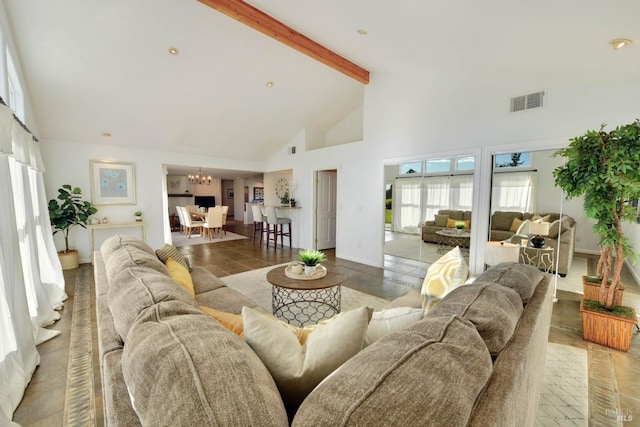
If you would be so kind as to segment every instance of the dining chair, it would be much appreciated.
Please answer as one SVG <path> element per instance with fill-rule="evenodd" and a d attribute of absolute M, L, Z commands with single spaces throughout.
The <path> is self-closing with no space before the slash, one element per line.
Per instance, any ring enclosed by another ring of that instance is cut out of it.
<path fill-rule="evenodd" d="M 225 228 L 227 221 L 227 216 L 229 208 L 229 206 L 222 206 L 222 228 L 223 236 L 226 232 Z"/>
<path fill-rule="evenodd" d="M 184 219 L 184 215 L 182 211 L 183 207 L 179 206 L 176 206 L 176 211 L 179 219 L 180 229 L 180 233 L 185 234 L 186 232 L 186 228 Z"/>
<path fill-rule="evenodd" d="M 282 217 L 277 217 L 276 208 L 273 206 L 266 206 L 267 224 L 267 245 L 268 247 L 270 239 L 274 241 L 274 247 L 277 247 L 277 239 L 280 235 L 281 245 L 282 249 L 285 236 L 289 238 L 289 247 L 291 248 L 292 233 L 291 230 L 291 219 Z M 288 231 L 284 232 L 284 225 L 288 225 Z M 270 238 L 272 234 L 274 238 Z M 273 229 L 270 227 L 273 226 Z"/>
<path fill-rule="evenodd" d="M 223 237 L 223 233 L 222 229 L 223 223 L 223 219 L 222 209 L 219 205 L 218 207 L 209 208 L 207 215 L 207 221 L 203 224 L 203 228 L 206 229 L 210 240 L 214 237 L 215 231 L 216 229 L 219 230 L 221 240 Z"/>
<path fill-rule="evenodd" d="M 194 220 L 190 214 L 185 207 L 181 207 L 185 222 L 186 233 L 188 238 L 190 239 L 194 229 L 198 229 L 201 236 L 202 236 L 202 228 L 204 224 L 204 221 Z"/>
<path fill-rule="evenodd" d="M 267 219 L 261 210 L 259 205 L 251 205 L 252 210 L 254 227 L 253 232 L 253 240 L 255 243 L 256 237 L 256 232 L 257 230 L 260 234 L 259 244 L 261 245 L 264 232 L 266 231 L 264 225 Z"/>

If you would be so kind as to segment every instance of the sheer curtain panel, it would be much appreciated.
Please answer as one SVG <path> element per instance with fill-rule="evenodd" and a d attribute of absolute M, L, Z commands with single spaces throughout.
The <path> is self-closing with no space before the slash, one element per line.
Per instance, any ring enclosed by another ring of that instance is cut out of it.
<path fill-rule="evenodd" d="M 393 231 L 409 233 L 418 233 L 419 225 L 421 221 L 421 186 L 422 178 L 399 178 L 395 180 L 393 188 Z"/>
<path fill-rule="evenodd" d="M 66 296 L 64 292 L 64 280 L 53 242 L 48 216 L 42 173 L 43 169 L 38 147 L 31 135 L 16 122 L 10 109 L 0 104 L 0 204 L 3 208 L 3 218 L 0 222 L 0 425 L 18 425 L 10 421 L 39 361 L 36 344 L 59 334 L 59 332 L 42 328 L 59 318 L 53 307 L 60 308 Z"/>
<path fill-rule="evenodd" d="M 512 172 L 494 173 L 493 177 L 491 207 L 491 212 L 499 211 L 535 212 L 536 207 L 534 202 L 537 180 L 537 172 L 529 171 L 522 172 Z"/>

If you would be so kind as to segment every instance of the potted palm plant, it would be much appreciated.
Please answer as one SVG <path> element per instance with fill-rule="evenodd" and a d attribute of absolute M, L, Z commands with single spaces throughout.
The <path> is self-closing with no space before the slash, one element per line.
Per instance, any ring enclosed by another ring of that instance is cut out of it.
<path fill-rule="evenodd" d="M 78 255 L 78 251 L 69 247 L 69 232 L 74 226 L 78 225 L 85 228 L 89 217 L 97 212 L 97 209 L 93 206 L 91 202 L 82 200 L 82 192 L 80 188 L 65 184 L 58 191 L 57 199 L 51 199 L 48 203 L 48 207 L 51 224 L 54 230 L 54 235 L 59 232 L 63 232 L 65 243 L 65 249 L 58 252 L 63 270 L 77 268 L 79 264 Z"/>
<path fill-rule="evenodd" d="M 629 257 L 635 262 L 637 257 L 628 238 L 623 233 L 622 222 L 637 222 L 637 210 L 630 202 L 640 197 L 640 120 L 632 123 L 617 127 L 607 133 L 603 124 L 599 131 L 591 130 L 580 136 L 571 139 L 568 147 L 557 151 L 554 155 L 565 158 L 565 164 L 556 168 L 553 173 L 556 185 L 564 191 L 567 198 L 582 196 L 584 200 L 583 205 L 587 216 L 596 220 L 592 230 L 599 236 L 600 255 L 596 271 L 599 288 L 597 301 L 583 299 L 581 306 L 583 318 L 583 337 L 588 340 L 628 351 L 633 326 L 638 322 L 633 308 L 621 309 L 617 306 L 614 313 L 614 297 L 621 286 L 620 279 L 625 257 Z M 620 317 L 611 315 L 625 311 L 628 325 L 611 325 Z M 603 315 L 607 318 L 605 326 L 596 326 Z M 601 316 L 594 320 L 594 312 L 599 312 Z"/>
<path fill-rule="evenodd" d="M 326 258 L 325 254 L 315 249 L 307 249 L 299 252 L 299 257 L 300 261 L 304 263 L 305 267 L 305 275 L 312 275 L 317 270 L 317 265 L 324 261 Z"/>

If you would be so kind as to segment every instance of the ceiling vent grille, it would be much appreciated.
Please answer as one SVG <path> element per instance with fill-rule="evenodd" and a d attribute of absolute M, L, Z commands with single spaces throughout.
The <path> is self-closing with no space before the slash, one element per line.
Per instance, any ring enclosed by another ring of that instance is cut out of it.
<path fill-rule="evenodd" d="M 511 98 L 510 107 L 510 112 L 514 112 L 526 110 L 536 108 L 542 107 L 543 105 L 544 91 L 538 92 Z"/>

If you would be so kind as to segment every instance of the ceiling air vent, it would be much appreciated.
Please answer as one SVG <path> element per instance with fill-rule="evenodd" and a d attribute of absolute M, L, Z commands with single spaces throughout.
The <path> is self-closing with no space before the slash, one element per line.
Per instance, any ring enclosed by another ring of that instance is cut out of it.
<path fill-rule="evenodd" d="M 534 93 L 511 98 L 510 106 L 510 112 L 514 112 L 521 111 L 529 109 L 542 107 L 543 103 L 544 91 Z"/>

